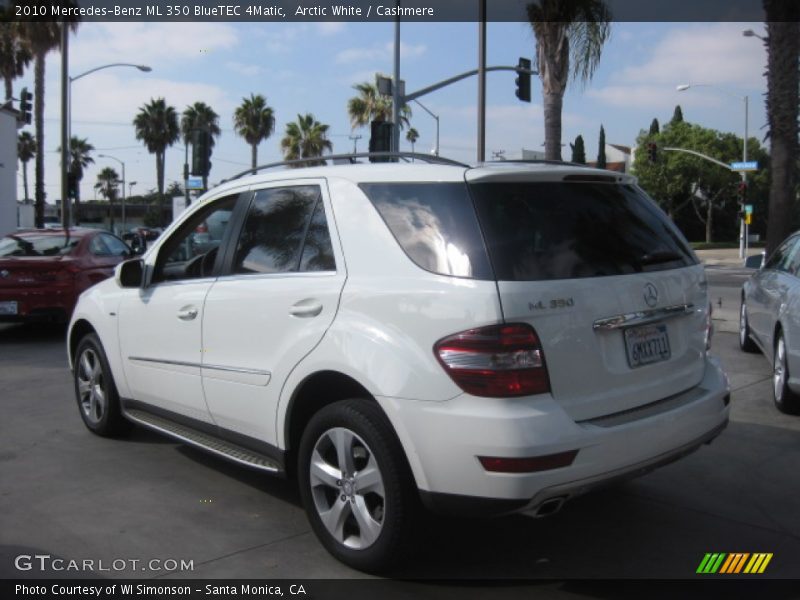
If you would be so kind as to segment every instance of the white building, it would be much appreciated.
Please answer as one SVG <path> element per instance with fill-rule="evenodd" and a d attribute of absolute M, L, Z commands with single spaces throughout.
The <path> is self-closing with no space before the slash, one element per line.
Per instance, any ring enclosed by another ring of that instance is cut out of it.
<path fill-rule="evenodd" d="M 0 237 L 16 230 L 17 226 L 17 205 L 16 192 L 17 162 L 17 111 L 0 105 Z"/>

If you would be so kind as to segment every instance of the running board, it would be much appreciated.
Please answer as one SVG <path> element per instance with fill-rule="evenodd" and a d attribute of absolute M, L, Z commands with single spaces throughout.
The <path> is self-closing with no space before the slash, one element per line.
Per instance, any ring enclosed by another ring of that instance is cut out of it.
<path fill-rule="evenodd" d="M 125 409 L 124 414 L 128 419 L 138 424 L 231 461 L 275 474 L 284 472 L 281 465 L 273 458 L 221 439 L 217 437 L 153 414 L 136 409 Z"/>

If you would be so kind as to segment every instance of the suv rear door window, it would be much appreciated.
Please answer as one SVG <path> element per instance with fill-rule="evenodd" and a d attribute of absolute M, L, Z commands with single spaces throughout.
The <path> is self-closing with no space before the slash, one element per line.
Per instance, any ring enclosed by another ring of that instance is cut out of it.
<path fill-rule="evenodd" d="M 464 183 L 437 182 L 433 183 L 373 183 L 360 185 L 385 222 L 400 245 L 411 260 L 421 268 L 438 274 L 486 280 L 492 279 L 491 267 L 488 259 L 473 205 Z"/>
<path fill-rule="evenodd" d="M 640 189 L 631 185 L 577 182 L 527 182 L 523 183 L 487 182 L 470 185 L 497 279 L 507 281 L 533 281 L 608 276 L 678 268 L 696 264 L 696 259 L 678 230 Z"/>

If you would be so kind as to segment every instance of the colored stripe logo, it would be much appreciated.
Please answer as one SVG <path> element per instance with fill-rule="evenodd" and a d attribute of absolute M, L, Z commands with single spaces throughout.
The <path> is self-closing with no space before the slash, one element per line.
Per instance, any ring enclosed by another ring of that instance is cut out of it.
<path fill-rule="evenodd" d="M 696 571 L 697 574 L 762 574 L 773 557 L 773 553 L 706 553 Z"/>

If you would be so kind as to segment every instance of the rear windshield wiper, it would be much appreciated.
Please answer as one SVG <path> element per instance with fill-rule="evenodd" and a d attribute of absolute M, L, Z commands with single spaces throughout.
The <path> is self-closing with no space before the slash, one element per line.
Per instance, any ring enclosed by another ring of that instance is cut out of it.
<path fill-rule="evenodd" d="M 639 262 L 642 266 L 647 265 L 657 264 L 681 260 L 682 261 L 685 256 L 673 251 L 658 251 L 651 253 L 646 253 L 640 257 Z"/>

